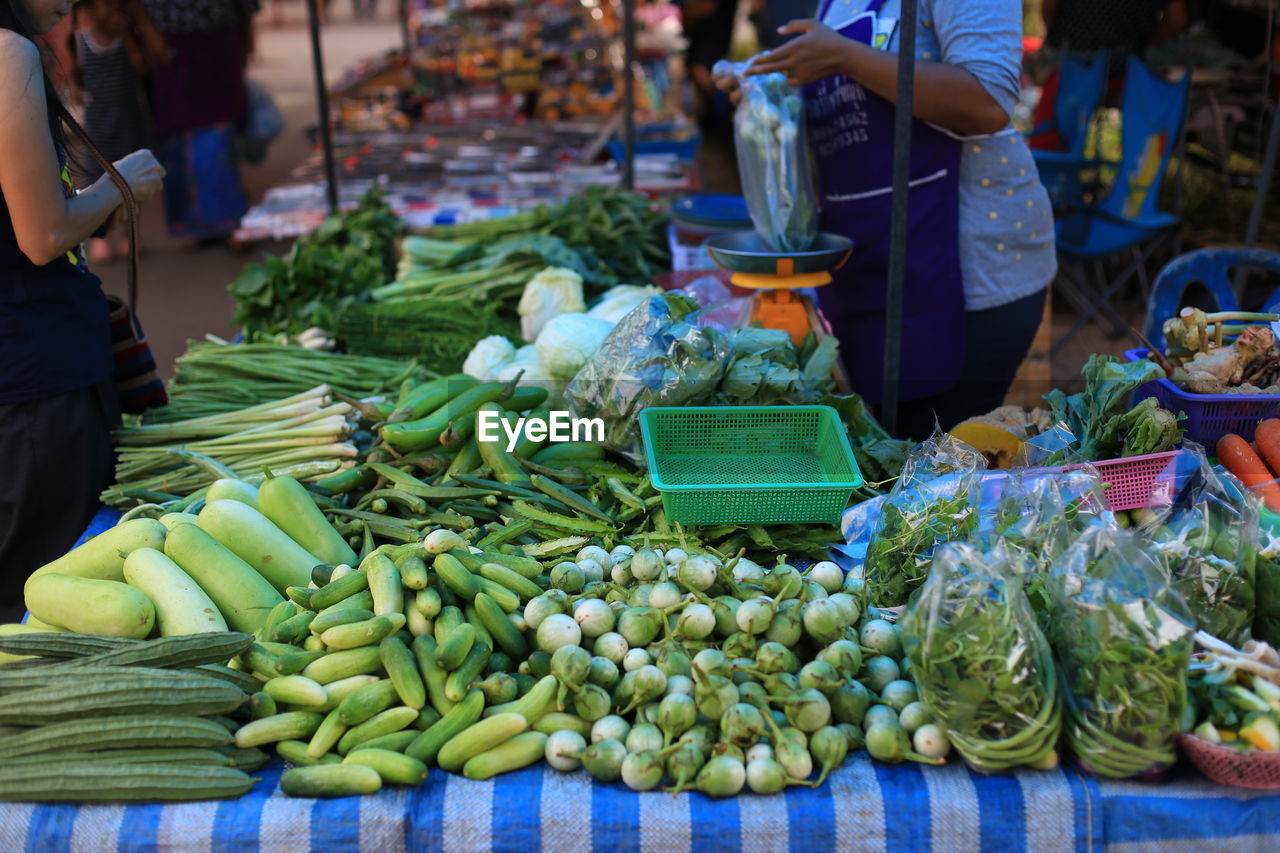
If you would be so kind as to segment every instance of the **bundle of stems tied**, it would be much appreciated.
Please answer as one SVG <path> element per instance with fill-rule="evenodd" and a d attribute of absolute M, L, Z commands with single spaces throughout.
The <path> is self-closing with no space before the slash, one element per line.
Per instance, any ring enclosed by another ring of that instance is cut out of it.
<path fill-rule="evenodd" d="M 129 426 L 116 432 L 118 455 L 114 486 L 101 495 L 103 503 L 118 506 L 145 501 L 163 503 L 194 493 L 220 477 L 233 477 L 256 483 L 265 477 L 264 468 L 308 482 L 353 466 L 359 451 L 351 440 L 353 407 L 346 402 L 335 402 L 330 386 L 320 385 L 303 393 L 235 411 L 176 422 Z"/>
<path fill-rule="evenodd" d="M 424 378 L 427 374 L 418 363 L 397 359 L 324 352 L 291 345 L 268 343 L 229 344 L 211 336 L 207 342 L 190 341 L 186 352 L 176 360 L 175 375 L 168 387 L 171 404 L 148 413 L 145 419 L 148 423 L 168 423 L 227 413 L 312 390 L 322 384 L 347 397 L 360 399 L 396 391 L 404 381 Z"/>

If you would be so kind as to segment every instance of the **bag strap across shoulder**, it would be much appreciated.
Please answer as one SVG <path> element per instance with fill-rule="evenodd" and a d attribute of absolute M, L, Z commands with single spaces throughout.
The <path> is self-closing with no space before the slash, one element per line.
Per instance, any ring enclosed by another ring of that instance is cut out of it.
<path fill-rule="evenodd" d="M 116 168 L 95 144 L 84 130 L 65 107 L 59 103 L 56 108 L 59 118 L 88 151 L 96 162 L 110 178 L 124 199 L 123 206 L 128 224 L 129 238 L 128 308 L 136 315 L 138 298 L 138 204 L 131 188 Z"/>

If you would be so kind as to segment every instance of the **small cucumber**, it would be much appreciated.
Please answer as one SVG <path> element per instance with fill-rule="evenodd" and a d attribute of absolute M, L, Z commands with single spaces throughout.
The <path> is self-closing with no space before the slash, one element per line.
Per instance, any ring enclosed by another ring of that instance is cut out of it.
<path fill-rule="evenodd" d="M 315 661 L 302 670 L 302 674 L 323 685 L 353 676 L 378 672 L 382 668 L 378 648 L 373 646 L 367 646 L 362 648 L 334 652 Z"/>
<path fill-rule="evenodd" d="M 297 740 L 311 737 L 319 727 L 324 718 L 321 714 L 312 712 L 289 712 L 272 717 L 253 721 L 239 728 L 235 735 L 235 745 L 242 748 L 258 746 L 283 740 Z"/>
<path fill-rule="evenodd" d="M 321 635 L 330 628 L 371 619 L 375 616 L 371 611 L 360 609 L 329 611 L 316 615 L 315 619 L 309 624 L 309 630 L 317 636 Z"/>
<path fill-rule="evenodd" d="M 380 713 L 361 724 L 350 729 L 343 736 L 338 745 L 338 752 L 344 755 L 350 752 L 356 746 L 369 740 L 406 729 L 411 725 L 418 715 L 416 710 L 404 707 L 394 707 Z"/>
<path fill-rule="evenodd" d="M 290 675 L 273 679 L 263 686 L 263 692 L 278 702 L 285 704 L 320 708 L 326 704 L 328 697 L 324 687 L 313 680 L 300 675 Z"/>
<path fill-rule="evenodd" d="M 481 643 L 475 643 L 460 666 L 448 676 L 445 687 L 445 694 L 448 699 L 457 702 L 462 700 L 468 692 L 471 684 L 481 676 L 491 654 L 490 648 Z"/>
<path fill-rule="evenodd" d="M 471 602 L 477 593 L 481 591 L 475 576 L 455 557 L 449 553 L 436 555 L 433 565 L 435 572 L 449 589 L 461 599 L 467 602 Z"/>
<path fill-rule="evenodd" d="M 286 620 L 276 627 L 272 632 L 271 640 L 277 642 L 295 644 L 303 640 L 307 635 L 309 627 L 316 615 L 313 611 L 304 611 Z"/>
<path fill-rule="evenodd" d="M 272 716 L 278 713 L 276 700 L 271 696 L 264 692 L 256 692 L 250 696 L 250 700 L 249 705 L 251 718 L 255 720 Z"/>
<path fill-rule="evenodd" d="M 439 593 L 435 589 L 427 588 L 418 591 L 414 597 L 414 606 L 425 618 L 434 619 L 441 613 L 442 605 Z"/>
<path fill-rule="evenodd" d="M 374 769 L 385 784 L 416 785 L 424 781 L 428 774 L 428 767 L 421 761 L 398 752 L 380 748 L 365 748 L 352 751 L 344 758 L 343 763 L 363 765 Z"/>
<path fill-rule="evenodd" d="M 407 755 L 418 759 L 429 765 L 434 763 L 441 748 L 452 739 L 480 719 L 484 706 L 484 695 L 478 690 L 473 690 L 437 723 L 427 730 L 422 732 L 406 751 Z"/>
<path fill-rule="evenodd" d="M 320 710 L 326 713 L 336 708 L 348 695 L 365 686 L 381 679 L 377 676 L 370 674 L 361 674 L 346 678 L 324 685 L 327 697 L 326 705 Z"/>
<path fill-rule="evenodd" d="M 425 589 L 428 583 L 428 568 L 422 557 L 415 554 L 409 554 L 396 561 L 396 565 L 400 572 L 402 582 L 404 586 L 410 589 L 419 591 Z"/>
<path fill-rule="evenodd" d="M 340 720 L 347 726 L 354 726 L 362 723 L 390 707 L 397 697 L 393 683 L 389 680 L 383 679 L 360 688 L 342 700 L 336 709 Z"/>
<path fill-rule="evenodd" d="M 445 696 L 445 689 L 448 673 L 435 662 L 435 655 L 437 644 L 433 637 L 424 635 L 414 638 L 411 648 L 425 687 L 430 704 L 441 716 L 446 714 L 457 704 Z"/>
<path fill-rule="evenodd" d="M 387 637 L 392 635 L 403 626 L 404 614 L 396 614 L 378 616 L 364 621 L 335 626 L 326 630 L 321 636 L 321 640 L 330 648 L 342 650 L 349 650 L 377 644 Z M 398 615 L 399 621 L 392 617 Z"/>
<path fill-rule="evenodd" d="M 524 637 L 507 616 L 507 612 L 487 593 L 480 593 L 475 600 L 475 610 L 481 622 L 496 642 L 498 646 L 515 660 L 524 660 L 528 655 L 529 651 L 527 643 Z"/>
<path fill-rule="evenodd" d="M 328 753 L 318 758 L 311 757 L 307 751 L 307 743 L 297 740 L 288 740 L 277 743 L 276 749 L 278 754 L 287 761 L 297 766 L 312 766 L 322 764 L 338 764 L 342 763 L 342 757 L 334 753 Z"/>
<path fill-rule="evenodd" d="M 353 796 L 373 793 L 379 790 L 382 784 L 381 776 L 372 768 L 358 764 L 319 764 L 312 766 L 295 767 L 285 771 L 280 778 L 281 791 L 290 796 L 313 798 Z"/>
<path fill-rule="evenodd" d="M 447 671 L 456 670 L 463 662 L 470 651 L 476 640 L 476 629 L 469 623 L 464 622 L 455 628 L 437 645 L 435 659 L 438 666 Z"/>
<path fill-rule="evenodd" d="M 426 702 L 426 689 L 412 652 L 408 648 L 403 641 L 396 637 L 389 637 L 380 644 L 380 654 L 383 666 L 390 678 L 402 703 L 417 710 L 424 709 Z"/>
<path fill-rule="evenodd" d="M 333 581 L 311 594 L 311 604 L 315 609 L 322 611 L 368 588 L 369 582 L 367 573 L 357 570 Z"/>
<path fill-rule="evenodd" d="M 519 596 L 521 600 L 527 601 L 542 594 L 542 588 L 520 574 L 502 565 L 495 563 L 489 562 L 481 565 L 479 571 L 481 577 L 501 585 Z"/>
<path fill-rule="evenodd" d="M 301 650 L 281 655 L 276 658 L 275 669 L 279 675 L 288 676 L 300 673 L 306 666 L 326 655 L 322 649 L 313 651 Z"/>
<path fill-rule="evenodd" d="M 306 748 L 307 756 L 317 760 L 332 750 L 349 728 L 341 719 L 339 712 L 335 709 L 329 712 L 315 731 Z"/>
<path fill-rule="evenodd" d="M 513 713 L 495 715 L 476 722 L 452 738 L 442 747 L 437 756 L 437 763 L 440 768 L 450 772 L 459 772 L 469 759 L 498 745 L 523 732 L 528 728 L 528 723 L 523 716 Z"/>
<path fill-rule="evenodd" d="M 573 714 L 553 711 L 542 716 L 531 726 L 535 730 L 550 735 L 557 731 L 566 730 L 574 731 L 589 741 L 593 724 Z"/>
<path fill-rule="evenodd" d="M 484 780 L 499 774 L 509 772 L 526 767 L 543 759 L 548 735 L 537 731 L 526 731 L 513 737 L 497 746 L 470 758 L 463 766 L 463 774 L 467 779 Z"/>
<path fill-rule="evenodd" d="M 374 600 L 374 615 L 383 615 L 403 612 L 403 587 L 399 570 L 391 558 L 383 554 L 375 552 L 365 559 L 361 566 L 368 576 L 370 592 Z"/>
<path fill-rule="evenodd" d="M 461 609 L 453 605 L 448 605 L 443 608 L 433 623 L 433 635 L 437 643 L 442 643 L 461 625 L 465 623 L 465 617 Z"/>
<path fill-rule="evenodd" d="M 505 613 L 514 613 L 522 609 L 522 603 L 519 595 L 501 584 L 478 575 L 476 579 L 481 588 L 482 594 L 485 594 L 498 604 Z"/>
<path fill-rule="evenodd" d="M 351 754 L 367 749 L 382 749 L 394 751 L 402 754 L 417 737 L 420 732 L 416 719 L 412 728 L 374 738 L 359 744 L 352 748 Z M 438 715 L 435 715 L 434 719 L 438 719 Z"/>
<path fill-rule="evenodd" d="M 477 613 L 473 604 L 468 604 L 464 609 L 464 618 L 475 628 L 477 636 L 477 643 L 485 645 L 491 652 L 497 647 L 493 637 Z"/>

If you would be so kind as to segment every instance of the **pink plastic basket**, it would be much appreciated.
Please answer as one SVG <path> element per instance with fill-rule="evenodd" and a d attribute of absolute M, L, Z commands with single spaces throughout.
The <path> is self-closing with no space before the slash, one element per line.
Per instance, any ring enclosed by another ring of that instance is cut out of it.
<path fill-rule="evenodd" d="M 1173 477 L 1160 480 L 1159 476 L 1166 468 L 1170 460 L 1177 456 L 1177 450 L 1160 453 L 1102 461 L 1094 463 L 1104 485 L 1104 498 L 1111 510 L 1116 512 L 1145 507 L 1161 507 L 1171 505 L 1173 498 Z"/>
<path fill-rule="evenodd" d="M 1253 789 L 1268 790 L 1280 789 L 1280 753 L 1255 751 L 1241 752 L 1228 747 L 1210 743 L 1187 733 L 1179 735 L 1179 744 L 1195 765 L 1210 779 L 1221 784 Z"/>
<path fill-rule="evenodd" d="M 1187 416 L 1182 424 L 1186 438 L 1203 445 L 1211 451 L 1222 436 L 1232 432 L 1250 441 L 1260 420 L 1280 416 L 1280 395 L 1219 394 L 1215 395 L 1195 394 L 1182 390 L 1166 378 L 1142 385 L 1136 392 L 1137 398 L 1154 397 L 1161 407 L 1176 413 L 1181 412 Z M 1125 351 L 1129 361 L 1140 361 L 1146 358 L 1148 350 L 1144 348 Z"/>

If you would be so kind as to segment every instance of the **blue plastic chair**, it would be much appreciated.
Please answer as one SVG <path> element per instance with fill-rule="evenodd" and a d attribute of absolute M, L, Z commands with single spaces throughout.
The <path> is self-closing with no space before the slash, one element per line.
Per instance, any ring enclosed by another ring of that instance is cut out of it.
<path fill-rule="evenodd" d="M 1048 133 L 1056 133 L 1062 144 L 1061 150 L 1031 149 L 1042 181 L 1055 208 L 1067 203 L 1078 202 L 1082 196 L 1081 172 L 1088 164 L 1084 152 L 1092 120 L 1100 104 L 1108 83 L 1109 53 L 1101 52 L 1088 57 L 1082 55 L 1064 57 L 1059 68 L 1059 82 L 1051 119 L 1027 132 L 1028 141 Z"/>
<path fill-rule="evenodd" d="M 1176 234 L 1179 217 L 1157 210 L 1161 186 L 1175 147 L 1179 147 L 1190 82 L 1189 72 L 1173 83 L 1154 75 L 1140 60 L 1129 58 L 1122 104 L 1122 157 L 1113 185 L 1102 199 L 1077 210 L 1068 211 L 1059 216 L 1055 225 L 1060 272 L 1054 287 L 1080 310 L 1080 317 L 1051 350 L 1054 355 L 1086 324 L 1101 312 L 1109 324 L 1108 333 L 1115 338 L 1127 332 L 1127 324 L 1110 305 L 1110 300 L 1135 275 L 1146 290 L 1149 286 L 1145 264 L 1152 254 Z M 1108 279 L 1103 261 L 1121 253 L 1130 253 L 1131 261 L 1117 276 Z M 1089 169 L 1103 164 L 1092 162 Z M 1092 266 L 1092 277 L 1085 268 Z"/>
<path fill-rule="evenodd" d="M 1236 248 L 1213 248 L 1193 251 L 1171 261 L 1159 274 L 1153 286 L 1148 305 L 1143 334 L 1156 347 L 1163 350 L 1165 346 L 1163 324 L 1168 319 L 1177 316 L 1184 303 L 1186 291 L 1194 284 L 1202 284 L 1216 304 L 1211 311 L 1237 311 L 1240 306 L 1229 275 L 1231 269 L 1249 268 L 1266 269 L 1280 274 L 1280 253 L 1258 249 Z"/>

